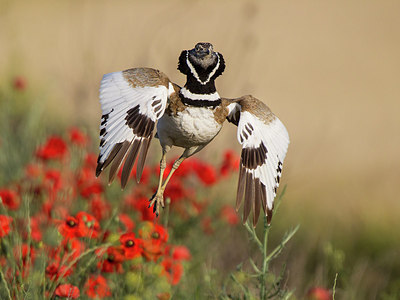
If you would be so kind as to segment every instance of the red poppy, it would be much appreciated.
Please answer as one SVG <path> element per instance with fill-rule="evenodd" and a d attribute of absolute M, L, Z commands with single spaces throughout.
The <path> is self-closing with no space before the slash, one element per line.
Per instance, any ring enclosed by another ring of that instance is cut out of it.
<path fill-rule="evenodd" d="M 321 287 L 312 287 L 307 293 L 307 299 L 312 300 L 331 300 L 332 298 L 329 291 L 328 290 Z"/>
<path fill-rule="evenodd" d="M 73 127 L 68 130 L 68 132 L 69 138 L 72 144 L 74 144 L 78 146 L 84 146 L 86 145 L 88 141 L 88 137 L 81 131 L 78 128 L 74 127 Z"/>
<path fill-rule="evenodd" d="M 173 178 L 172 176 L 171 182 L 175 179 L 188 176 L 188 175 L 194 171 L 194 165 L 196 164 L 197 160 L 196 158 L 191 158 L 183 161 L 179 167 L 174 173 Z M 171 170 L 173 165 L 176 158 L 169 162 L 163 176 L 167 176 L 167 175 L 170 171 Z M 158 169 L 156 173 L 159 173 L 159 166 Z"/>
<path fill-rule="evenodd" d="M 7 236 L 10 231 L 10 225 L 13 219 L 11 217 L 4 215 L 0 215 L 0 238 Z"/>
<path fill-rule="evenodd" d="M 106 280 L 102 275 L 98 275 L 96 276 L 92 275 L 85 284 L 86 295 L 90 298 L 97 298 L 102 299 L 102 298 L 111 296 L 111 292 Z"/>
<path fill-rule="evenodd" d="M 79 288 L 70 284 L 62 284 L 58 286 L 55 291 L 55 295 L 62 298 L 75 299 L 79 298 L 80 297 L 80 293 Z"/>
<path fill-rule="evenodd" d="M 62 184 L 61 177 L 61 172 L 55 169 L 50 169 L 45 172 L 45 183 L 51 191 L 57 191 L 61 188 Z"/>
<path fill-rule="evenodd" d="M 213 166 L 200 161 L 196 161 L 194 165 L 194 170 L 196 174 L 202 183 L 206 185 L 211 185 L 215 183 L 216 183 L 217 179 L 215 168 Z"/>
<path fill-rule="evenodd" d="M 39 147 L 37 151 L 36 152 L 36 157 L 46 161 L 50 159 L 62 159 L 67 155 L 68 151 L 67 146 L 63 139 L 61 137 L 57 136 L 51 136 L 43 146 Z"/>
<path fill-rule="evenodd" d="M 98 268 L 100 268 L 102 272 L 111 273 L 115 272 L 119 273 L 123 273 L 122 262 L 125 260 L 124 251 L 121 247 L 108 247 L 106 251 L 104 260 L 99 262 L 98 264 Z"/>
<path fill-rule="evenodd" d="M 82 189 L 80 193 L 82 197 L 87 198 L 89 198 L 94 195 L 98 195 L 102 193 L 104 189 L 103 188 L 102 184 L 99 182 L 94 181 L 89 184 L 88 184 Z"/>
<path fill-rule="evenodd" d="M 32 240 L 37 241 L 35 242 L 40 242 L 42 239 L 42 233 L 40 229 L 39 220 L 39 218 L 37 217 L 31 217 L 30 221 L 31 231 L 31 236 Z"/>
<path fill-rule="evenodd" d="M 178 284 L 180 280 L 183 273 L 183 269 L 182 265 L 179 262 L 175 261 L 174 262 L 171 258 L 167 258 L 162 261 L 163 270 L 162 274 L 166 276 L 172 285 L 174 285 Z"/>
<path fill-rule="evenodd" d="M 89 205 L 90 211 L 94 216 L 96 219 L 101 220 L 109 216 L 110 212 L 110 204 L 108 203 L 98 196 L 97 196 L 90 200 Z"/>
<path fill-rule="evenodd" d="M 220 175 L 223 176 L 227 176 L 231 171 L 236 170 L 238 169 L 240 160 L 238 156 L 236 155 L 234 151 L 230 150 L 227 150 L 224 154 L 224 159 L 220 168 Z"/>
<path fill-rule="evenodd" d="M 149 206 L 149 202 L 147 197 L 143 196 L 138 196 L 131 194 L 125 199 L 125 203 L 127 206 L 131 206 L 136 211 L 140 213 L 141 219 L 143 221 L 152 221 L 155 219 L 155 215 L 153 212 L 153 208 Z"/>
<path fill-rule="evenodd" d="M 156 261 L 162 254 L 166 243 L 168 239 L 168 232 L 163 226 L 149 222 L 145 222 L 144 226 L 139 230 L 139 235 L 143 241 L 143 246 L 144 250 L 143 254 L 146 259 Z"/>
<path fill-rule="evenodd" d="M 78 258 L 84 251 L 85 249 L 85 245 L 83 242 L 76 238 L 72 238 L 74 239 L 66 239 L 63 241 L 64 249 L 68 255 L 68 259 L 71 260 Z"/>
<path fill-rule="evenodd" d="M 57 280 L 61 275 L 63 278 L 67 277 L 72 274 L 72 270 L 70 267 L 68 270 L 67 266 L 63 265 L 59 266 L 61 265 L 57 262 L 51 262 L 46 268 L 45 272 L 47 277 L 48 277 L 53 280 Z"/>
<path fill-rule="evenodd" d="M 21 91 L 25 90 L 27 86 L 27 82 L 25 78 L 22 76 L 16 76 L 13 80 L 13 86 L 15 90 L 17 90 Z"/>
<path fill-rule="evenodd" d="M 8 209 L 12 210 L 16 210 L 19 208 L 20 204 L 20 200 L 16 192 L 12 190 L 8 189 L 0 189 L 0 193 L 1 203 L 3 203 Z"/>
<path fill-rule="evenodd" d="M 16 246 L 13 248 L 13 252 L 14 258 L 16 262 L 22 262 L 22 265 L 18 268 L 22 270 L 22 277 L 26 277 L 29 273 L 30 269 L 34 262 L 36 257 L 36 253 L 35 249 L 31 246 L 30 247 L 26 244 L 21 244 L 23 245 Z"/>
<path fill-rule="evenodd" d="M 29 253 L 29 257 L 32 262 L 35 258 L 35 250 L 31 245 L 29 248 L 27 244 L 23 244 L 18 247 L 17 245 L 13 250 L 14 256 L 16 260 L 22 259 L 23 262 L 25 266 L 25 264 Z"/>
<path fill-rule="evenodd" d="M 118 217 L 120 223 L 124 226 L 125 230 L 125 232 L 129 232 L 133 230 L 135 228 L 135 224 L 130 217 L 126 214 L 120 214 Z"/>
<path fill-rule="evenodd" d="M 80 226 L 80 220 L 74 217 L 70 216 L 68 216 L 64 222 L 62 222 L 58 229 L 59 229 L 60 234 L 65 238 L 70 239 L 77 237 L 82 237 L 84 234 L 84 227 Z"/>
<path fill-rule="evenodd" d="M 167 186 L 164 193 L 164 199 L 169 198 L 174 202 L 181 200 L 186 196 L 186 192 L 181 181 L 176 179 L 174 181 L 170 181 Z"/>
<path fill-rule="evenodd" d="M 228 205 L 224 205 L 221 209 L 221 213 L 220 214 L 221 218 L 231 225 L 235 225 L 239 223 L 239 218 L 235 210 L 232 206 Z"/>
<path fill-rule="evenodd" d="M 143 239 L 150 241 L 154 244 L 159 245 L 165 244 L 168 240 L 168 233 L 165 227 L 162 226 L 158 224 L 156 224 L 149 222 L 145 222 L 143 227 L 139 230 L 139 236 Z"/>
<path fill-rule="evenodd" d="M 96 218 L 88 213 L 81 211 L 76 216 L 76 217 L 79 221 L 79 225 L 83 225 L 81 230 L 82 236 L 92 238 L 97 238 L 101 230 L 100 225 Z"/>
<path fill-rule="evenodd" d="M 97 155 L 93 153 L 87 153 L 85 158 L 84 161 L 84 167 L 90 169 L 95 170 L 97 165 Z"/>
<path fill-rule="evenodd" d="M 88 199 L 95 195 L 100 195 L 104 190 L 104 189 L 99 179 L 95 177 L 95 174 L 92 168 L 87 167 L 83 167 L 80 171 L 77 182 L 77 185 L 80 192 L 81 196 Z"/>
<path fill-rule="evenodd" d="M 135 237 L 134 233 L 127 233 L 122 235 L 121 234 L 120 241 L 123 249 L 125 258 L 130 259 L 136 258 L 137 257 L 141 255 L 143 251 L 141 247 L 142 243 L 142 240 Z"/>
<path fill-rule="evenodd" d="M 187 261 L 191 259 L 191 255 L 190 252 L 188 248 L 184 246 L 176 246 L 173 248 L 172 257 L 175 260 L 187 260 Z"/>

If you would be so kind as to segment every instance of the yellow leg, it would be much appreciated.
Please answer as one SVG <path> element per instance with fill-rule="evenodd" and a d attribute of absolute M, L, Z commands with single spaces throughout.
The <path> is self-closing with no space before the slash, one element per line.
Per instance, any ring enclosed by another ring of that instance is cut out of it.
<path fill-rule="evenodd" d="M 167 184 L 175 171 L 184 160 L 186 158 L 182 156 L 174 162 L 173 166 L 166 179 L 162 185 L 162 181 L 163 175 L 166 165 L 165 155 L 164 153 L 161 161 L 160 164 L 160 174 L 159 185 L 156 193 L 154 194 L 150 200 L 150 204 L 149 206 L 150 208 L 153 204 L 153 211 L 158 217 L 159 213 L 159 209 L 160 205 L 164 208 L 164 201 L 163 194 Z"/>
<path fill-rule="evenodd" d="M 170 172 L 169 173 L 161 188 L 162 191 L 164 191 L 169 181 L 173 174 L 180 165 L 186 158 L 186 157 L 181 156 L 180 158 L 175 161 Z"/>
<path fill-rule="evenodd" d="M 160 204 L 163 208 L 164 207 L 164 203 L 163 194 L 164 189 L 162 189 L 163 175 L 166 168 L 166 153 L 167 153 L 169 149 L 163 149 L 162 157 L 160 163 L 160 170 L 158 187 L 156 193 L 151 197 L 149 207 L 153 206 L 153 213 L 154 211 L 158 217 L 159 214 L 159 208 Z"/>
<path fill-rule="evenodd" d="M 171 149 L 167 147 L 163 148 L 163 153 L 162 158 L 160 162 L 160 175 L 158 188 L 156 193 L 151 197 L 149 207 L 153 206 L 153 211 L 158 217 L 159 213 L 159 209 L 160 205 L 164 208 L 164 201 L 163 194 L 166 187 L 173 174 L 183 161 L 203 148 L 206 145 L 197 146 L 185 149 L 184 153 L 175 161 L 170 172 L 167 177 L 163 184 L 162 183 L 163 174 L 165 170 L 166 166 L 166 153 Z"/>

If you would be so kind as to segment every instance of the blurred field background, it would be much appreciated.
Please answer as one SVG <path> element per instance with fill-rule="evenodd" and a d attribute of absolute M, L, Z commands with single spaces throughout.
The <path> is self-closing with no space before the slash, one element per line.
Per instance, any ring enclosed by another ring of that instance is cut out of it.
<path fill-rule="evenodd" d="M 317 285 L 332 287 L 335 273 L 339 272 L 338 287 L 345 299 L 397 299 L 400 295 L 400 238 L 397 231 L 400 225 L 400 150 L 400 2 L 396 1 L 248 1 L 14 1 L 0 0 L 0 86 L 5 89 L 16 75 L 26 78 L 33 108 L 44 111 L 41 131 L 52 132 L 69 125 L 82 125 L 96 137 L 101 113 L 98 101 L 99 82 L 104 73 L 140 66 L 155 67 L 166 73 L 173 82 L 184 85 L 184 77 L 176 69 L 178 57 L 182 49 L 190 49 L 199 41 L 212 42 L 216 51 L 222 52 L 227 63 L 226 71 L 217 81 L 218 92 L 225 97 L 236 97 L 249 93 L 263 100 L 286 125 L 291 137 L 291 145 L 284 165 L 283 184 L 287 184 L 287 193 L 274 219 L 278 232 L 301 223 L 301 229 L 285 252 L 288 274 L 287 284 L 301 297 L 308 288 Z M 240 152 L 239 144 L 233 141 L 236 128 L 227 124 L 215 141 L 199 154 L 203 158 L 213 157 L 215 152 L 219 156 L 228 145 Z M 227 200 L 234 206 L 234 188 L 226 187 Z M 159 160 L 159 146 L 153 142 L 153 159 Z M 20 137 L 21 146 L 26 138 L 38 144 L 41 140 L 34 137 Z M 238 255 L 231 248 L 230 255 Z M 231 184 L 236 185 L 236 177 Z M 227 264 L 228 269 L 235 266 Z"/>

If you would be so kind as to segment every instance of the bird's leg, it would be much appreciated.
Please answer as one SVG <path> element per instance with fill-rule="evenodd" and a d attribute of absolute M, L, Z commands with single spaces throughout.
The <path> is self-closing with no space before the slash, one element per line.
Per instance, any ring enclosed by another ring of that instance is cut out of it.
<path fill-rule="evenodd" d="M 185 159 L 186 157 L 182 155 L 180 158 L 175 161 L 170 172 L 162 185 L 161 184 L 166 163 L 164 162 L 165 164 L 163 169 L 162 163 L 163 165 L 163 160 L 161 160 L 160 165 L 160 175 L 159 186 L 156 193 L 154 194 L 150 200 L 150 204 L 149 206 L 150 208 L 153 204 L 153 211 L 158 217 L 159 213 L 159 208 L 160 204 L 164 209 L 164 201 L 163 194 L 167 184 L 175 171 L 179 166 Z M 163 154 L 163 158 L 165 159 L 165 157 Z"/>
<path fill-rule="evenodd" d="M 158 217 L 159 213 L 159 206 L 164 207 L 164 203 L 163 194 L 166 187 L 173 174 L 180 165 L 184 160 L 200 150 L 206 145 L 198 146 L 185 149 L 183 153 L 174 163 L 171 170 L 168 175 L 163 184 L 162 183 L 163 174 L 166 167 L 166 154 L 170 148 L 163 149 L 163 154 L 162 158 L 160 162 L 160 172 L 159 185 L 156 193 L 151 197 L 149 207 L 153 206 L 153 211 Z"/>
<path fill-rule="evenodd" d="M 159 208 L 160 204 L 163 208 L 164 206 L 163 191 L 162 189 L 163 175 L 166 168 L 166 154 L 168 150 L 163 148 L 162 157 L 160 161 L 160 170 L 158 187 L 156 193 L 151 197 L 149 206 L 150 208 L 153 204 L 153 213 L 154 211 L 158 217 L 159 214 Z"/>
<path fill-rule="evenodd" d="M 186 158 L 186 157 L 182 155 L 182 156 L 175 161 L 170 172 L 169 173 L 161 188 L 162 191 L 164 191 L 169 181 L 173 174 L 180 165 Z"/>

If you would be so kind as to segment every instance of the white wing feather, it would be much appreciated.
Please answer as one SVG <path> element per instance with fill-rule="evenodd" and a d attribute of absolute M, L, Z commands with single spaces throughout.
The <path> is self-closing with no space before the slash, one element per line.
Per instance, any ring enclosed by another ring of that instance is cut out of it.
<path fill-rule="evenodd" d="M 131 83 L 125 75 L 123 71 L 103 75 L 100 88 L 100 99 L 102 114 L 100 129 L 100 153 L 98 159 L 98 165 L 96 171 L 97 177 L 104 168 L 108 166 L 113 159 L 118 161 L 111 167 L 110 176 L 110 181 L 114 178 L 115 174 L 126 158 L 129 152 L 134 151 L 132 158 L 134 161 L 140 149 L 143 153 L 145 159 L 148 146 L 155 123 L 164 113 L 169 95 L 174 91 L 170 81 L 167 86 L 160 78 L 158 85 L 144 85 L 136 86 Z M 143 82 L 146 78 L 146 72 L 151 72 L 154 78 L 156 70 L 144 68 L 134 73 Z"/>
<path fill-rule="evenodd" d="M 244 96 L 241 100 L 231 104 L 228 107 L 230 114 L 227 118 L 238 125 L 237 136 L 239 142 L 242 146 L 242 150 L 237 203 L 238 209 L 244 195 L 245 201 L 244 217 L 242 221 L 246 221 L 253 202 L 255 207 L 259 204 L 255 201 L 264 201 L 263 206 L 268 217 L 268 223 L 271 220 L 274 201 L 281 176 L 282 166 L 289 144 L 289 135 L 283 123 L 274 115 L 270 112 L 269 108 L 253 97 Z M 258 193 L 254 192 L 257 188 L 261 188 L 261 192 L 266 196 L 257 200 Z M 249 102 L 257 102 L 257 109 L 252 110 Z M 253 223 L 256 224 L 258 217 L 258 212 L 254 211 L 254 216 Z M 237 121 L 237 112 L 240 111 L 240 116 Z M 249 193 L 255 199 L 248 199 Z M 251 184 L 247 181 L 251 178 Z"/>

